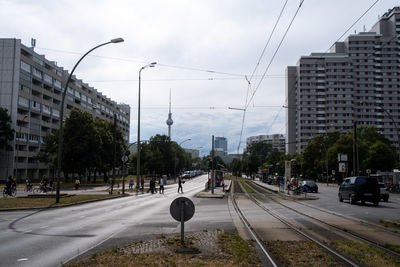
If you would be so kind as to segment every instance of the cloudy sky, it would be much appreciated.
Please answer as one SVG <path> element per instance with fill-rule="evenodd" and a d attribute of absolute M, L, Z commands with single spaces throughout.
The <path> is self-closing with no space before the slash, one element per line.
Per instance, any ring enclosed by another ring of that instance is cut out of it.
<path fill-rule="evenodd" d="M 148 0 L 144 1 L 134 0 L 91 0 L 0 0 L 0 24 L 1 38 L 19 38 L 29 47 L 31 38 L 37 39 L 35 51 L 58 63 L 58 65 L 70 70 L 82 54 L 93 47 L 114 38 L 121 37 L 125 39 L 124 43 L 109 45 L 95 51 L 81 63 L 75 72 L 76 76 L 117 102 L 129 104 L 131 108 L 131 143 L 137 139 L 138 70 L 148 63 L 156 61 L 158 66 L 142 70 L 141 127 L 141 139 L 145 140 L 156 134 L 167 134 L 166 122 L 168 111 L 169 91 L 172 90 L 172 110 L 174 123 L 172 127 L 172 140 L 179 142 L 192 138 L 182 145 L 186 148 L 200 148 L 202 156 L 211 149 L 211 135 L 228 137 L 228 149 L 231 154 L 237 152 L 241 130 L 243 111 L 228 108 L 244 108 L 247 93 L 254 96 L 248 106 L 244 122 L 241 150 L 247 137 L 260 134 L 285 133 L 285 80 L 285 68 L 289 65 L 295 65 L 300 56 L 316 52 L 325 52 L 369 7 L 374 6 L 350 30 L 348 34 L 370 29 L 380 16 L 400 2 L 389 0 L 305 0 L 298 11 L 300 0 Z M 256 71 L 252 75 L 282 9 L 282 15 Z M 277 48 L 297 10 L 297 14 L 279 49 Z M 266 71 L 265 79 L 260 79 Z"/>

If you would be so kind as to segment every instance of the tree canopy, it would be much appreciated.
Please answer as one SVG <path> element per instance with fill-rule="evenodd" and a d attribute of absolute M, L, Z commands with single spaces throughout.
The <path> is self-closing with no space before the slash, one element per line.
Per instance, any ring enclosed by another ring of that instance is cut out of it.
<path fill-rule="evenodd" d="M 11 127 L 11 118 L 9 114 L 8 115 L 8 110 L 3 108 L 0 108 L 0 149 L 4 149 L 10 151 L 14 150 L 13 149 L 13 148 L 10 144 L 10 143 L 14 138 L 14 131 Z"/>

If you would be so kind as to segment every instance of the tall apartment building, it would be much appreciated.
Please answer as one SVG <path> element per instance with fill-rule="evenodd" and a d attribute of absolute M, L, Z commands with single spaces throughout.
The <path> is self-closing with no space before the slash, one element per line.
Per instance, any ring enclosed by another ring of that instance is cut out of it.
<path fill-rule="evenodd" d="M 264 142 L 272 145 L 272 147 L 277 149 L 281 152 L 285 153 L 286 145 L 286 139 L 284 135 L 282 134 L 274 134 L 270 135 L 263 135 L 251 136 L 246 139 L 246 145 L 247 147 L 254 143 L 260 142 Z"/>
<path fill-rule="evenodd" d="M 215 137 L 214 143 L 215 145 L 215 150 L 224 152 L 226 155 L 227 151 L 227 138 L 225 137 Z"/>
<path fill-rule="evenodd" d="M 43 175 L 49 175 L 48 166 L 35 160 L 35 155 L 39 152 L 44 136 L 59 127 L 62 92 L 69 75 L 68 71 L 58 66 L 55 62 L 47 60 L 44 56 L 36 53 L 33 49 L 23 45 L 19 39 L 0 39 L 0 107 L 7 109 L 12 119 L 12 127 L 16 133 L 12 144 L 14 151 L 0 151 L 0 180 L 4 180 L 9 175 L 13 175 L 18 178 L 23 178 L 27 177 L 37 179 Z M 113 122 L 115 113 L 117 120 L 117 125 L 123 133 L 125 141 L 129 142 L 130 110 L 129 105 L 119 104 L 103 95 L 94 88 L 74 76 L 69 84 L 65 101 L 65 113 L 67 117 L 70 111 L 75 108 L 89 112 L 94 116 Z"/>
<path fill-rule="evenodd" d="M 287 77 L 286 83 L 287 127 L 287 150 L 289 154 L 296 152 L 301 153 L 311 138 L 316 135 L 337 131 L 348 131 L 352 129 L 353 123 L 363 126 L 373 126 L 390 140 L 393 145 L 399 148 L 399 128 L 400 118 L 400 7 L 395 7 L 383 15 L 370 31 L 349 35 L 344 42 L 338 42 L 333 45 L 328 53 L 313 53 L 309 56 L 302 56 L 296 66 L 289 66 L 286 71 Z"/>

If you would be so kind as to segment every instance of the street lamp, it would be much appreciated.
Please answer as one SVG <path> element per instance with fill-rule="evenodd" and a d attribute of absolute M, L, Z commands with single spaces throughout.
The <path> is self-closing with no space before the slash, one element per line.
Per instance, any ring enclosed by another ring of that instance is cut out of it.
<path fill-rule="evenodd" d="M 123 38 L 116 38 L 114 39 L 113 39 L 108 42 L 103 43 L 91 49 L 82 56 L 75 65 L 72 70 L 65 84 L 62 96 L 60 115 L 59 134 L 57 160 L 58 158 L 57 167 L 57 176 L 56 197 L 56 203 L 59 203 L 60 193 L 60 177 L 61 167 L 62 157 L 63 135 L 63 122 L 64 110 L 65 98 L 68 86 L 72 76 L 76 68 L 83 59 L 91 52 L 99 47 L 113 43 L 119 43 L 124 42 Z"/>
<path fill-rule="evenodd" d="M 174 172 L 176 176 L 176 152 L 175 150 L 174 163 Z M 180 147 L 184 142 L 192 140 L 190 139 L 192 138 L 187 138 L 189 139 L 186 139 L 181 142 L 180 142 L 178 146 Z M 176 179 L 175 177 L 174 179 Z"/>
<path fill-rule="evenodd" d="M 16 159 L 15 163 L 16 167 L 15 165 L 17 180 L 18 178 L 18 158 L 19 146 L 18 149 L 16 151 Z M 23 123 L 24 125 L 25 120 L 28 116 L 29 115 L 25 115 L 23 119 L 21 124 L 20 125 L 19 130 L 19 134 L 21 134 L 21 130 Z"/>
<path fill-rule="evenodd" d="M 156 67 L 154 66 L 158 63 L 157 62 L 153 62 L 151 63 L 146 65 L 140 68 L 139 73 L 139 79 L 138 98 L 138 125 L 137 144 L 137 187 L 137 192 L 139 192 L 140 174 L 140 150 L 141 146 L 140 141 L 140 111 L 141 91 L 141 71 L 146 68 L 151 67 Z"/>

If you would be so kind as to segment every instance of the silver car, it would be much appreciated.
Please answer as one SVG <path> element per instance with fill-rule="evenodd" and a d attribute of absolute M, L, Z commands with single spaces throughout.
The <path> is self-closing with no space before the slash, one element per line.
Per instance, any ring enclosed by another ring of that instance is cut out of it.
<path fill-rule="evenodd" d="M 383 183 L 379 183 L 380 193 L 380 198 L 386 202 L 388 202 L 389 197 L 389 193 L 387 189 L 385 184 Z"/>

